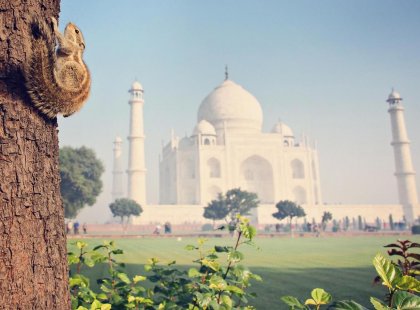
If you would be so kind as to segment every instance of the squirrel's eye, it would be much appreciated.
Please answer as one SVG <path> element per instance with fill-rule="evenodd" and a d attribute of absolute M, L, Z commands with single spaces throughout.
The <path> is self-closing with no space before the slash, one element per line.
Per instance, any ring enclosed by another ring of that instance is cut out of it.
<path fill-rule="evenodd" d="M 76 34 L 80 33 L 79 32 L 79 30 L 75 29 Z"/>

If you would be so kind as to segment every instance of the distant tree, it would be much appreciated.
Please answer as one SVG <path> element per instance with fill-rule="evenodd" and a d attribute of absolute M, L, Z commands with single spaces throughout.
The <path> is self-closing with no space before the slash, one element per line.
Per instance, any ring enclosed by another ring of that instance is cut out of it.
<path fill-rule="evenodd" d="M 243 215 L 249 215 L 251 210 L 258 207 L 259 202 L 258 197 L 255 193 L 245 191 L 238 188 L 228 190 L 224 196 L 219 196 L 219 200 L 221 197 L 225 201 L 227 208 L 229 212 L 229 215 L 232 221 L 237 221 L 236 217 L 238 214 Z"/>
<path fill-rule="evenodd" d="M 291 201 L 287 200 L 282 200 L 284 201 L 280 201 L 276 204 L 276 208 L 279 210 L 277 212 L 272 214 L 272 216 L 281 221 L 282 220 L 286 218 L 290 219 L 289 220 L 290 230 L 292 234 L 292 228 L 291 226 L 292 220 L 295 216 L 297 218 L 306 216 L 306 214 L 303 208 L 295 203 Z"/>
<path fill-rule="evenodd" d="M 117 199 L 112 203 L 109 206 L 110 209 L 114 217 L 119 217 L 122 225 L 124 230 L 125 228 L 128 223 L 131 216 L 139 216 L 143 211 L 142 207 L 135 201 L 130 199 L 122 198 L 121 199 Z M 124 222 L 124 218 L 126 219 L 125 224 Z M 126 224 L 125 226 L 123 225 Z"/>
<path fill-rule="evenodd" d="M 229 213 L 229 210 L 226 204 L 226 200 L 224 199 L 222 194 L 219 193 L 218 198 L 217 200 L 213 200 L 204 208 L 204 212 L 203 217 L 209 219 L 213 220 L 213 227 L 214 229 L 216 219 L 217 220 L 222 220 L 226 218 Z"/>
<path fill-rule="evenodd" d="M 325 231 L 326 229 L 326 228 L 328 221 L 332 220 L 332 214 L 330 212 L 326 211 L 325 210 L 322 216 L 321 223 L 322 230 Z"/>
<path fill-rule="evenodd" d="M 60 188 L 63 201 L 66 218 L 75 218 L 80 210 L 86 205 L 92 206 L 96 202 L 96 198 L 100 193 L 102 189 L 102 185 L 101 176 L 104 171 L 103 163 L 97 158 L 93 150 L 83 146 L 79 148 L 64 147 L 60 149 L 59 159 L 60 165 L 60 171 L 61 181 Z"/>
<path fill-rule="evenodd" d="M 109 205 L 110 209 L 114 217 L 120 217 L 121 223 L 123 223 L 125 218 L 128 220 L 132 215 L 136 216 L 140 215 L 143 211 L 141 206 L 135 201 L 130 199 L 124 198 L 120 198 L 122 199 L 117 199 L 112 203 Z"/>

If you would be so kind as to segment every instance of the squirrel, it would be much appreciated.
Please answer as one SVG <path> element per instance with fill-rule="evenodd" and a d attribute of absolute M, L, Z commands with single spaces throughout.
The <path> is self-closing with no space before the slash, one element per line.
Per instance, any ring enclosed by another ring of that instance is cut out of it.
<path fill-rule="evenodd" d="M 51 21 L 52 28 L 55 38 L 52 37 L 51 29 L 45 22 L 36 20 L 32 24 L 32 28 L 34 39 L 32 42 L 32 52 L 27 63 L 24 67 L 24 71 L 25 85 L 30 98 L 34 105 L 38 109 L 49 118 L 53 118 L 60 114 L 67 117 L 78 111 L 88 99 L 91 83 L 90 73 L 82 58 L 85 47 L 85 42 L 82 33 L 78 27 L 72 23 L 68 23 L 63 34 L 59 32 L 57 20 L 52 16 Z M 50 42 L 54 42 L 53 46 Z"/>

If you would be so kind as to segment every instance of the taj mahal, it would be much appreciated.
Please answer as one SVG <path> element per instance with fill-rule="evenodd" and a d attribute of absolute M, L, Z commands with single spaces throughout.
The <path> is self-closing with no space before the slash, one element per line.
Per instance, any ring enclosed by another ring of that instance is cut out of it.
<path fill-rule="evenodd" d="M 190 134 L 181 138 L 170 132 L 169 142 L 163 145 L 159 163 L 159 205 L 148 205 L 146 198 L 146 172 L 144 153 L 144 142 L 145 138 L 143 120 L 144 89 L 138 81 L 134 82 L 129 90 L 131 111 L 130 115 L 128 167 L 125 174 L 122 164 L 122 139 L 117 137 L 114 142 L 114 159 L 112 196 L 114 200 L 125 196 L 140 203 L 144 211 L 140 217 L 134 219 L 134 223 L 141 224 L 163 223 L 168 220 L 175 224 L 190 223 L 204 223 L 208 221 L 202 217 L 204 207 L 219 194 L 233 188 L 237 188 L 256 193 L 261 205 L 253 212 L 252 217 L 257 224 L 271 224 L 277 221 L 270 215 L 275 212 L 275 204 L 281 200 L 290 200 L 302 205 L 310 218 L 320 217 L 324 211 L 329 211 L 337 218 L 362 216 L 368 221 L 374 221 L 377 217 L 385 221 L 391 213 L 396 219 L 405 217 L 410 223 L 420 215 L 420 207 L 417 196 L 415 174 L 412 163 L 408 136 L 405 125 L 401 95 L 393 90 L 387 100 L 390 114 L 397 183 L 400 203 L 387 205 L 323 205 L 319 168 L 318 151 L 315 143 L 310 142 L 308 137 L 302 135 L 300 140 L 290 127 L 280 120 L 274 124 L 270 132 L 262 132 L 263 114 L 261 104 L 252 94 L 229 78 L 226 70 L 224 81 L 205 97 L 198 108 L 196 123 Z M 124 176 L 128 177 L 128 187 L 125 192 L 122 184 Z"/>

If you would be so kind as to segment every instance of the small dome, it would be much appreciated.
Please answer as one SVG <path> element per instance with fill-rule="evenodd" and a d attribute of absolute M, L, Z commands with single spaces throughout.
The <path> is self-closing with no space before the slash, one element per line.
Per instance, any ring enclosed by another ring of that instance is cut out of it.
<path fill-rule="evenodd" d="M 185 138 L 182 138 L 179 142 L 178 146 L 180 149 L 187 148 L 193 145 L 193 140 L 188 137 L 183 137 Z"/>
<path fill-rule="evenodd" d="M 122 142 L 122 138 L 118 136 L 117 136 L 114 141 L 116 143 L 121 143 Z"/>
<path fill-rule="evenodd" d="M 401 95 L 397 92 L 394 90 L 392 90 L 392 91 L 388 97 L 387 103 L 388 102 L 398 100 L 402 100 Z"/>
<path fill-rule="evenodd" d="M 255 97 L 241 86 L 230 80 L 225 80 L 222 84 L 215 88 L 202 102 L 198 110 L 197 121 L 206 120 L 215 126 L 217 130 L 222 129 L 225 125 L 228 130 L 234 129 L 243 132 L 261 132 L 263 117 L 261 106 Z"/>
<path fill-rule="evenodd" d="M 143 87 L 142 86 L 138 81 L 134 81 L 131 86 L 130 92 L 131 91 L 143 91 Z"/>
<path fill-rule="evenodd" d="M 294 135 L 292 129 L 287 125 L 282 122 L 277 122 L 279 123 L 276 123 L 271 132 L 274 133 L 282 134 L 285 137 L 294 137 Z"/>
<path fill-rule="evenodd" d="M 193 136 L 197 136 L 198 134 L 205 135 L 216 135 L 216 131 L 213 125 L 207 121 L 205 120 L 201 120 L 195 127 L 193 132 Z"/>

